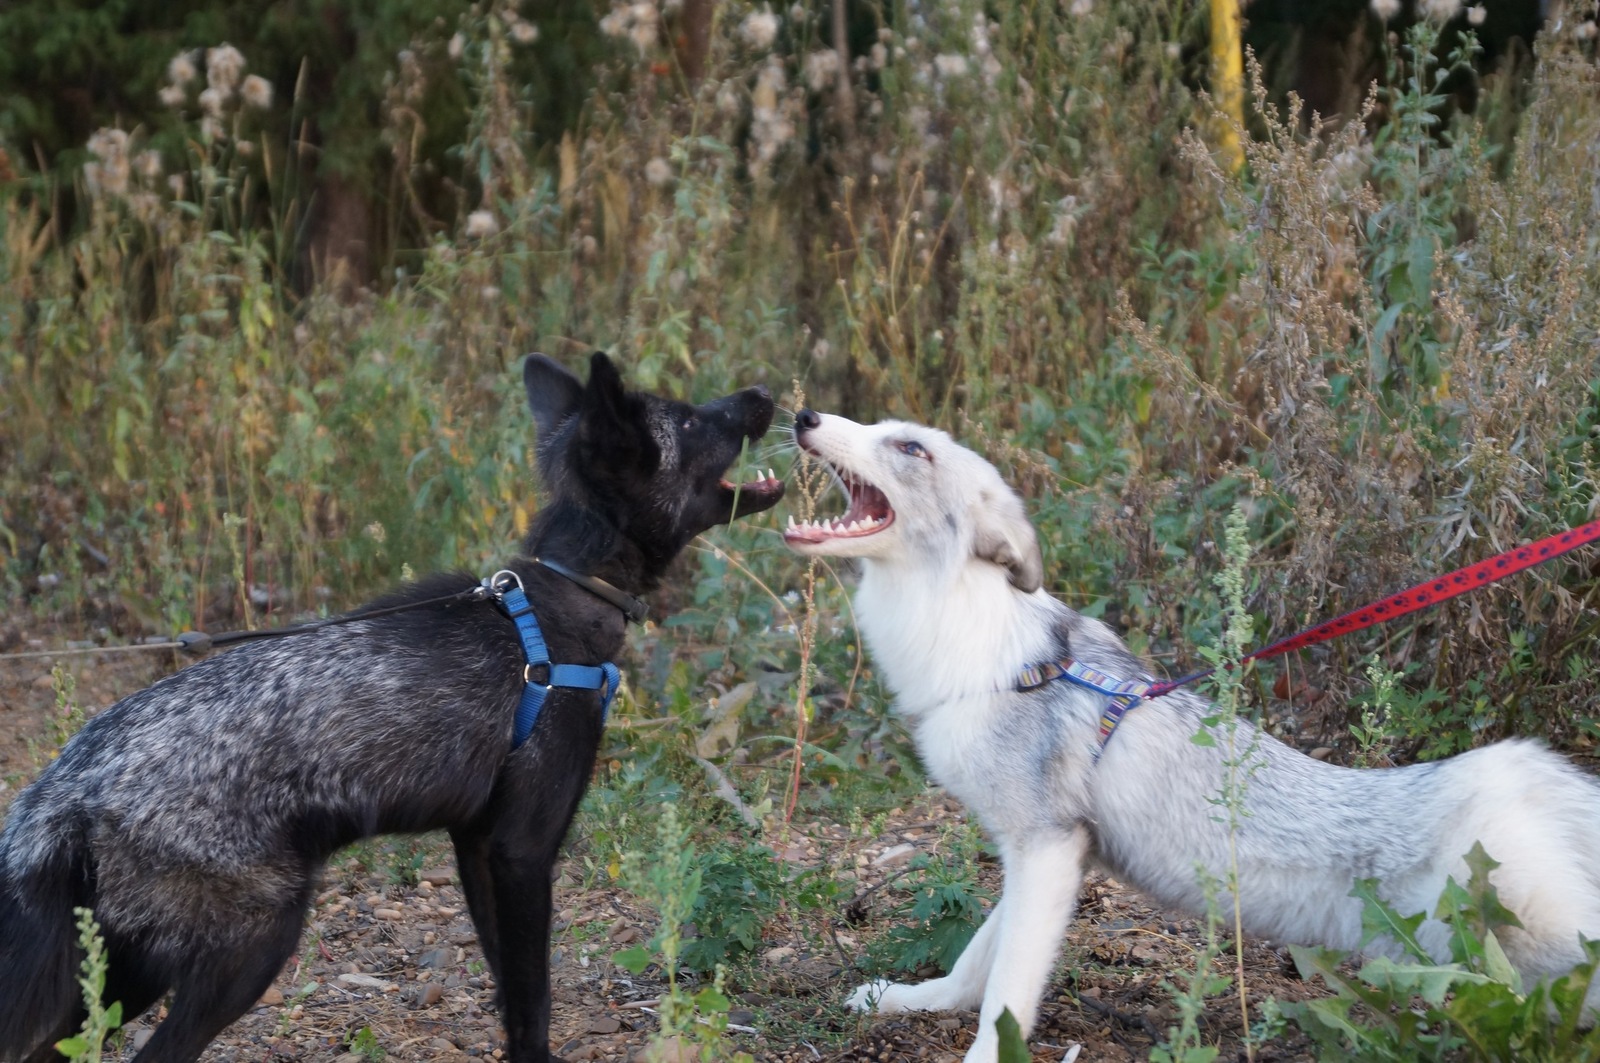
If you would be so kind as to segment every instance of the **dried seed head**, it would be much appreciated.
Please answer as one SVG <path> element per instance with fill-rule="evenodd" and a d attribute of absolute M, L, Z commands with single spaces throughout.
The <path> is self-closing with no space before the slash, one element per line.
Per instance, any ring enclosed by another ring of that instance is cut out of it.
<path fill-rule="evenodd" d="M 141 152 L 135 157 L 134 166 L 136 171 L 142 179 L 153 182 L 161 176 L 163 168 L 160 152 L 152 149 Z"/>
<path fill-rule="evenodd" d="M 1461 5 L 1460 0 L 1423 0 L 1422 6 L 1423 12 L 1427 18 L 1440 23 L 1445 23 L 1455 18 L 1461 12 Z"/>
<path fill-rule="evenodd" d="M 96 159 L 84 166 L 85 182 L 92 197 L 98 198 L 103 195 L 119 197 L 127 193 L 130 173 L 130 163 L 127 153 L 129 137 L 126 131 L 110 128 L 102 128 L 94 133 L 87 143 L 87 148 Z"/>
<path fill-rule="evenodd" d="M 835 82 L 839 67 L 839 56 L 832 48 L 807 54 L 804 65 L 804 76 L 807 84 L 813 92 L 820 92 Z"/>
<path fill-rule="evenodd" d="M 231 95 L 238 84 L 245 65 L 244 57 L 238 50 L 229 44 L 225 43 L 207 51 L 207 85 L 218 91 L 225 98 Z"/>
<path fill-rule="evenodd" d="M 498 232 L 498 223 L 493 213 L 487 210 L 478 210 L 470 213 L 467 218 L 464 227 L 464 235 L 470 239 L 480 239 L 489 237 Z"/>
<path fill-rule="evenodd" d="M 265 110 L 271 107 L 273 96 L 273 87 L 270 81 L 258 75 L 252 74 L 245 78 L 240 89 L 241 97 L 246 105 L 255 109 Z"/>
<path fill-rule="evenodd" d="M 198 72 L 192 51 L 187 50 L 177 53 L 170 61 L 167 69 L 169 82 L 174 86 L 179 87 L 185 86 L 196 79 Z"/>
<path fill-rule="evenodd" d="M 741 38 L 752 48 L 762 51 L 769 49 L 775 41 L 780 25 L 780 18 L 765 8 L 760 11 L 752 11 L 740 24 L 739 31 Z"/>
<path fill-rule="evenodd" d="M 644 169 L 645 178 L 651 186 L 661 187 L 670 183 L 673 177 L 672 167 L 665 158 L 655 157 L 649 160 Z"/>

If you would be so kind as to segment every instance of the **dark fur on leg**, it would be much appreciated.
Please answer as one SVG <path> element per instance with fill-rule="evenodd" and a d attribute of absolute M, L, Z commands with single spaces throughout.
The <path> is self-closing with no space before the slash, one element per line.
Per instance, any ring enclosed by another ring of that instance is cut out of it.
<path fill-rule="evenodd" d="M 58 850 L 43 860 L 37 874 L 21 882 L 0 866 L 0 956 L 6 961 L 0 964 L 0 1059 L 8 1059 L 47 1040 L 52 1043 L 75 1030 L 82 997 L 76 982 L 78 960 L 76 921 L 69 898 L 83 895 L 73 888 L 71 869 L 65 853 Z"/>
<path fill-rule="evenodd" d="M 498 983 L 512 1061 L 541 1063 L 548 1058 L 550 889 L 555 857 L 586 785 L 603 728 L 598 692 L 556 688 L 526 744 L 512 751 L 512 720 L 523 686 L 523 651 L 514 624 L 489 602 L 433 604 L 242 647 L 191 666 L 120 702 L 90 721 L 11 807 L 0 843 L 0 1063 L 42 1052 L 80 1007 L 73 904 L 92 907 L 105 930 L 111 962 L 107 996 L 145 1005 L 172 987 L 173 1010 L 138 1056 L 139 1063 L 186 1063 L 258 998 L 293 950 L 319 869 L 336 849 L 372 834 L 447 829 L 456 845 L 464 893 Z M 619 609 L 527 558 L 543 555 L 637 595 L 654 589 L 672 558 L 700 531 L 776 503 L 782 486 L 770 478 L 735 488 L 721 478 L 746 444 L 766 431 L 774 408 L 763 390 L 749 389 L 698 407 L 625 389 L 609 359 L 595 355 L 587 385 L 541 355 L 525 362 L 524 382 L 537 425 L 539 467 L 552 494 L 511 569 L 521 578 L 556 662 L 593 665 L 618 654 L 625 624 Z M 445 574 L 420 581 L 366 607 L 422 603 L 474 585 L 476 576 Z"/>

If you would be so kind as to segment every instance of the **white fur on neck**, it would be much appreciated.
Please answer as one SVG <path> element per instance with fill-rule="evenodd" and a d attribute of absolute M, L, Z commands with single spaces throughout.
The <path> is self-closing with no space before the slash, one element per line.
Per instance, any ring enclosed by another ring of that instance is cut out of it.
<path fill-rule="evenodd" d="M 975 558 L 949 559 L 934 569 L 925 558 L 906 563 L 869 558 L 863 560 L 863 576 L 855 598 L 856 620 L 888 688 L 896 692 L 896 710 L 909 717 L 919 716 L 947 702 L 970 695 L 990 694 L 1013 686 L 1021 669 L 1046 657 L 1051 651 L 1050 625 L 1053 602 L 1042 590 L 1026 595 L 1012 587 L 1004 568 Z"/>

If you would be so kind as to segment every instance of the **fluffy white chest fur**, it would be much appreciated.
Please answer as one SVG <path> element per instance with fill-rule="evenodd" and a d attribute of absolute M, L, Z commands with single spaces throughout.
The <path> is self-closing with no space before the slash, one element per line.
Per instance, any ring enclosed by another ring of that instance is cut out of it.
<path fill-rule="evenodd" d="M 1223 785 L 1225 750 L 1191 742 L 1210 706 L 1194 693 L 1179 692 L 1133 708 L 1096 761 L 1103 696 L 1060 682 L 1023 694 L 1014 687 L 1024 666 L 1069 656 L 1123 679 L 1149 674 L 1107 626 L 1077 614 L 1041 591 L 1042 563 L 1023 505 L 989 464 L 936 430 L 897 421 L 868 426 L 803 410 L 795 426 L 798 442 L 836 470 L 851 496 L 850 510 L 840 521 L 791 527 L 785 538 L 797 552 L 862 558 L 855 613 L 871 655 L 932 776 L 972 810 L 996 839 L 1006 875 L 1003 896 L 948 976 L 915 986 L 876 982 L 857 989 L 851 1004 L 883 1011 L 979 1008 L 979 1030 L 967 1063 L 989 1063 L 998 1055 L 994 1022 L 1006 1007 L 1030 1030 L 1089 859 L 1098 859 L 1163 903 L 1196 912 L 1205 906 L 1197 865 L 1220 879 L 1229 869 L 1230 837 L 1213 804 Z M 1376 877 L 1385 896 L 1402 912 L 1432 911 L 1448 875 L 1464 881 L 1464 855 L 1478 841 L 1501 866 L 1493 875 L 1502 900 L 1524 923 L 1502 941 L 1509 959 L 1527 978 L 1562 972 L 1582 959 L 1579 936 L 1600 937 L 1600 784 L 1531 741 L 1505 742 L 1438 763 L 1364 772 L 1317 762 L 1242 723 L 1235 747 L 1251 749 L 1245 817 L 1234 841 L 1246 930 L 1284 942 L 1359 947 L 1361 906 L 1349 893 L 1355 878 Z M 1425 923 L 1424 945 L 1447 957 L 1444 927 Z"/>

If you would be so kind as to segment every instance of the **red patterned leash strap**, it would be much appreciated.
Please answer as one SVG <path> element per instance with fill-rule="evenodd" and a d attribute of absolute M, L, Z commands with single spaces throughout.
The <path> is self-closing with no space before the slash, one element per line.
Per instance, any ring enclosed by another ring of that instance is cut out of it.
<path fill-rule="evenodd" d="M 1371 605 L 1357 609 L 1278 641 L 1245 656 L 1240 662 L 1267 658 L 1309 646 L 1386 622 L 1447 600 L 1540 564 L 1586 544 L 1600 540 L 1600 521 L 1595 521 L 1503 553 L 1407 589 Z M 1144 696 L 1148 698 L 1160 697 L 1186 684 L 1213 674 L 1217 669 L 1211 668 L 1174 680 L 1152 684 Z"/>

